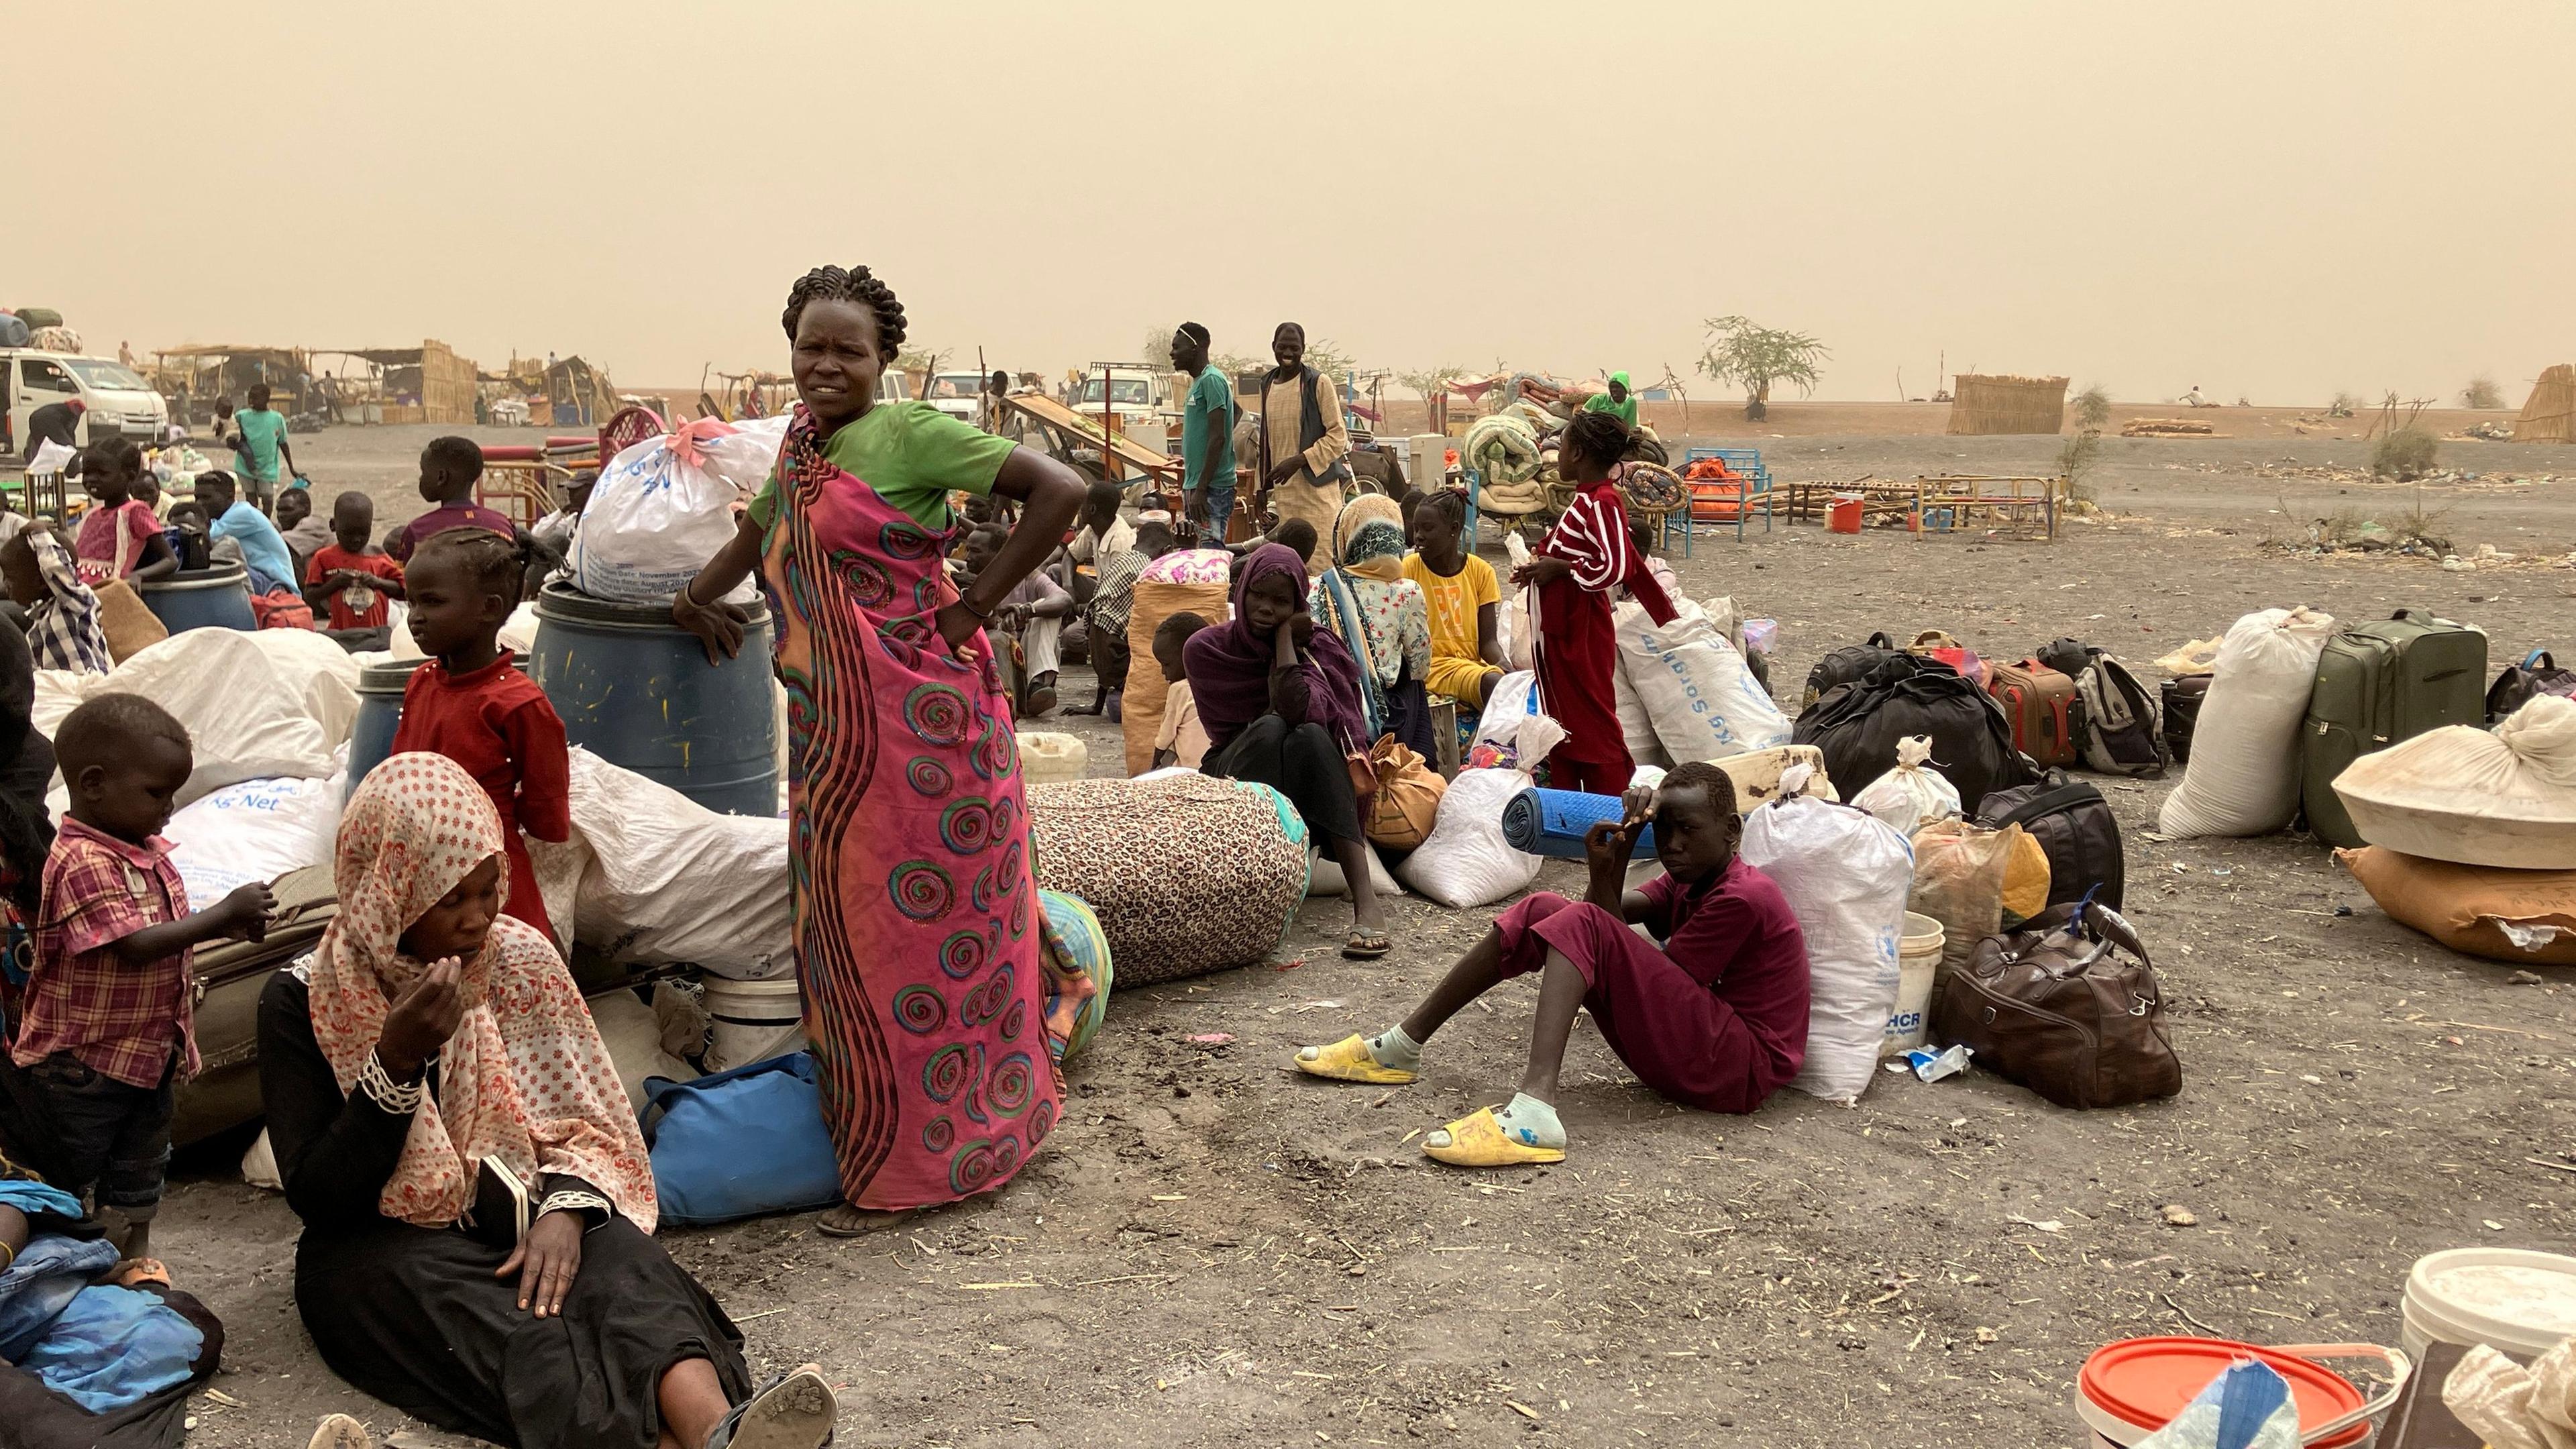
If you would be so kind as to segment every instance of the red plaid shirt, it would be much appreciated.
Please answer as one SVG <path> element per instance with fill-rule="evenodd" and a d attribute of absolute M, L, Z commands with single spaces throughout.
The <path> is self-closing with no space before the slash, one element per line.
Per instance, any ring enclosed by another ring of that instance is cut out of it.
<path fill-rule="evenodd" d="M 182 919 L 190 914 L 185 885 L 168 857 L 170 842 L 157 836 L 137 847 L 66 817 L 43 870 L 41 908 L 32 934 L 35 959 L 11 1056 L 23 1068 L 64 1050 L 110 1078 L 139 1087 L 158 1087 L 176 1051 L 182 1058 L 181 1077 L 192 1077 L 201 1066 L 193 1036 L 192 949 L 137 966 L 122 964 L 113 944 L 146 927 Z"/>

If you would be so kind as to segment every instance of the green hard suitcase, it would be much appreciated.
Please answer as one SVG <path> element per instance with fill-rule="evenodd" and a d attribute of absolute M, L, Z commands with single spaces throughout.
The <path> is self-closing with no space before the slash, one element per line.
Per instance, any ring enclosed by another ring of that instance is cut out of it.
<path fill-rule="evenodd" d="M 2487 641 L 2482 631 L 2418 611 L 2400 610 L 2391 618 L 2341 630 L 2324 646 L 2301 741 L 2302 801 L 2311 831 L 2328 844 L 2350 848 L 2364 844 L 2331 783 L 2358 757 L 2447 724 L 2477 726 L 2483 723 Z"/>

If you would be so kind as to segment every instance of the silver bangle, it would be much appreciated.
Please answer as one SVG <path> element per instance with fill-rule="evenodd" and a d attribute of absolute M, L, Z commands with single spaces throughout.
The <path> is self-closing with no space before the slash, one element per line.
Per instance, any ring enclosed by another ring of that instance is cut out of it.
<path fill-rule="evenodd" d="M 558 1211 L 586 1212 L 596 1210 L 605 1218 L 615 1216 L 614 1205 L 601 1194 L 574 1189 L 564 1189 L 551 1193 L 541 1201 L 537 1216 Z"/>
<path fill-rule="evenodd" d="M 403 1116 L 416 1112 L 425 1098 L 425 1083 L 417 1082 L 407 1085 L 396 1083 L 382 1063 L 380 1055 L 371 1049 L 358 1074 L 358 1086 L 380 1108 L 392 1115 Z"/>

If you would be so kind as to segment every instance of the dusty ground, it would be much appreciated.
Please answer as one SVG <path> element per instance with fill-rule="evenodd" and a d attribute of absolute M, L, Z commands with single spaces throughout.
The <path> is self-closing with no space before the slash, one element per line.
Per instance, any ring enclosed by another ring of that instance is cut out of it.
<path fill-rule="evenodd" d="M 2145 842 L 2168 782 L 2103 784 L 2130 835 L 2131 911 L 2165 975 L 2188 1085 L 2180 1098 L 2131 1110 L 2071 1113 L 1984 1074 L 1927 1085 L 1887 1076 L 1851 1111 L 1788 1093 L 1748 1119 L 1677 1111 L 1637 1087 L 1588 1027 L 1577 1029 L 1563 1107 L 1575 1148 L 1565 1167 L 1470 1177 L 1420 1159 L 1414 1134 L 1509 1093 L 1532 992 L 1506 988 L 1436 1040 L 1421 1084 L 1394 1092 L 1311 1083 L 1283 1070 L 1292 1047 L 1392 1021 L 1487 921 L 1408 899 L 1395 911 L 1402 951 L 1373 966 L 1338 959 L 1345 907 L 1314 902 L 1269 965 L 1117 996 L 1106 1030 L 1073 1071 L 1065 1126 L 1009 1192 L 873 1242 L 823 1241 L 805 1217 L 670 1234 L 671 1246 L 740 1319 L 760 1362 L 818 1359 L 845 1385 L 846 1444 L 1003 1446 L 1471 1442 L 1921 1446 L 2077 1443 L 2069 1384 L 2084 1356 L 2105 1339 L 2205 1329 L 2270 1342 L 2396 1339 L 2402 1276 L 2419 1253 L 2462 1244 L 2562 1246 L 2576 1226 L 2576 1174 L 2531 1163 L 2576 1154 L 2576 971 L 2516 985 L 2511 968 L 2457 957 L 2386 920 L 2311 840 Z M 2258 544 L 2349 506 L 2392 516 L 2413 494 L 2275 471 L 2358 462 L 2357 442 L 2110 442 L 2100 491 L 2116 518 L 2072 525 L 2056 545 L 1829 536 L 1811 526 L 1700 543 L 1679 566 L 1692 594 L 1729 593 L 1782 622 L 1784 692 L 1821 652 L 1872 631 L 1945 627 L 1992 656 L 2072 633 L 2144 662 L 2253 608 L 2305 602 L 2351 618 L 2422 606 L 2489 628 L 2497 660 L 2568 637 L 2576 570 L 2521 566 L 2457 575 L 2417 561 L 2281 558 Z M 206 1159 L 174 1193 L 157 1245 L 231 1328 L 224 1404 L 200 1398 L 200 1444 L 298 1444 L 318 1413 L 347 1409 L 383 1430 L 407 1426 L 323 1370 L 291 1307 L 292 1216 Z M 1774 446 L 1783 479 L 2037 469 L 2055 440 L 1820 436 Z M 2554 485 L 2477 481 L 2426 490 L 2453 538 L 2519 552 L 2576 550 L 2576 476 Z M 295 440 L 325 486 L 403 483 L 409 429 Z M 2576 450 L 2446 444 L 2447 466 L 2576 475 Z"/>

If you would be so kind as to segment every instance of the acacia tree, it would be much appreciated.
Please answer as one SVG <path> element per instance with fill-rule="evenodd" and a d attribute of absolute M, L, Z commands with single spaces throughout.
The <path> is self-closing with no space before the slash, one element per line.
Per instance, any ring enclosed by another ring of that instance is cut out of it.
<path fill-rule="evenodd" d="M 1467 369 L 1454 366 L 1442 366 L 1418 371 L 1400 372 L 1395 375 L 1398 382 L 1418 393 L 1425 405 L 1427 424 L 1432 431 L 1441 431 L 1445 423 L 1446 413 L 1445 402 L 1449 383 L 1470 376 Z"/>
<path fill-rule="evenodd" d="M 1811 394 L 1819 379 L 1819 364 L 1830 356 L 1830 349 L 1811 335 L 1759 326 L 1740 314 L 1705 320 L 1709 344 L 1698 364 L 1699 371 L 1719 382 L 1741 384 L 1746 390 L 1745 418 L 1750 421 L 1763 420 L 1771 388 L 1780 382 L 1797 386 L 1802 396 Z"/>

